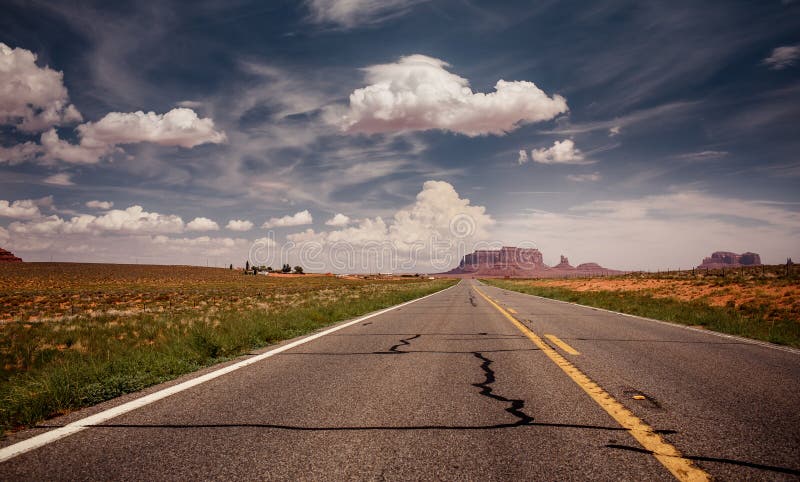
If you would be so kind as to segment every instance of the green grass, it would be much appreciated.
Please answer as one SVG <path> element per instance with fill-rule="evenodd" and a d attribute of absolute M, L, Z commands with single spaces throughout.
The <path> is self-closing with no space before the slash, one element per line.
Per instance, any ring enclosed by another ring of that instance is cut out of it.
<path fill-rule="evenodd" d="M 357 281 L 307 278 L 263 281 L 260 290 L 267 292 L 271 289 L 281 292 L 260 306 L 225 305 L 217 303 L 210 309 L 140 312 L 132 314 L 78 314 L 60 321 L 32 322 L 26 320 L 6 322 L 0 326 L 0 362 L 3 366 L 0 382 L 0 423 L 4 433 L 31 426 L 47 418 L 117 397 L 241 355 L 251 350 L 310 332 L 330 324 L 426 295 L 454 284 L 454 280 Z"/>
<path fill-rule="evenodd" d="M 484 279 L 485 283 L 497 287 L 528 294 L 650 318 L 693 326 L 699 326 L 711 330 L 779 344 L 800 347 L 800 322 L 786 317 L 781 317 L 765 320 L 770 308 L 766 306 L 750 305 L 737 308 L 732 306 L 718 307 L 709 305 L 700 300 L 692 301 L 683 301 L 671 298 L 654 297 L 648 294 L 622 291 L 578 291 L 556 286 L 535 286 L 522 280 Z"/>

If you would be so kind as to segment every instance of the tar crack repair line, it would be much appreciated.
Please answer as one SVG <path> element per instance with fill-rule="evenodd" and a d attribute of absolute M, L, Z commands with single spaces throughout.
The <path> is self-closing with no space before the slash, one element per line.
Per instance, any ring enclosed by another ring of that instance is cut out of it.
<path fill-rule="evenodd" d="M 509 399 L 493 393 L 493 389 L 489 386 L 495 382 L 495 373 L 491 368 L 492 360 L 484 356 L 479 352 L 473 352 L 474 356 L 483 361 L 480 367 L 484 372 L 486 377 L 484 382 L 472 385 L 481 389 L 480 394 L 501 402 L 511 403 L 511 406 L 505 409 L 510 414 L 518 418 L 518 421 L 513 424 L 515 426 L 529 425 L 535 420 L 523 411 L 525 404 L 524 400 L 516 399 Z"/>
<path fill-rule="evenodd" d="M 376 354 L 389 354 L 387 353 L 396 354 L 405 354 L 409 352 L 400 351 L 399 348 L 402 346 L 406 346 L 410 345 L 410 341 L 420 337 L 422 334 L 416 334 L 412 336 L 404 339 L 400 339 L 400 343 L 394 345 L 390 347 L 388 351 L 384 352 L 373 352 Z"/>

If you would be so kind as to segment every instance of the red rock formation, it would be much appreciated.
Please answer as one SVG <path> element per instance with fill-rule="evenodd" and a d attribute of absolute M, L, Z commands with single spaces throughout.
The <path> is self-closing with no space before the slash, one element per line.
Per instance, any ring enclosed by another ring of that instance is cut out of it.
<path fill-rule="evenodd" d="M 569 261 L 567 257 L 561 254 L 560 259 L 560 263 L 552 268 L 557 269 L 559 269 L 574 270 L 575 268 L 569 264 Z"/>
<path fill-rule="evenodd" d="M 715 252 L 709 257 L 704 258 L 702 264 L 697 267 L 699 268 L 716 269 L 728 267 L 755 266 L 761 265 L 760 257 L 758 253 L 747 252 L 740 255 L 732 252 Z"/>
<path fill-rule="evenodd" d="M 542 254 L 538 249 L 509 247 L 503 247 L 499 250 L 481 250 L 465 255 L 458 267 L 443 275 L 468 276 L 503 277 L 558 277 L 580 275 L 596 275 L 621 273 L 618 271 L 606 269 L 596 263 L 583 263 L 576 268 L 570 265 L 568 259 L 562 255 L 560 264 L 550 267 L 544 264 Z"/>
<path fill-rule="evenodd" d="M 547 268 L 543 262 L 542 253 L 538 249 L 509 247 L 503 247 L 499 250 L 478 250 L 470 254 L 465 255 L 458 267 L 447 273 L 454 274 L 476 274 L 496 276 L 510 276 L 520 273 L 538 270 Z"/>
<path fill-rule="evenodd" d="M 22 259 L 18 258 L 8 251 L 4 250 L 5 249 L 0 248 L 0 262 L 22 262 Z"/>

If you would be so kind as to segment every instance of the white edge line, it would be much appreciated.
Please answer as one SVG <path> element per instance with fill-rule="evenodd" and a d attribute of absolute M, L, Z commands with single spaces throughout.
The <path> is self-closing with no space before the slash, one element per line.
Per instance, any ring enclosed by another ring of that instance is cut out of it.
<path fill-rule="evenodd" d="M 650 322 L 654 322 L 677 328 L 688 330 L 699 333 L 731 339 L 747 343 L 790 353 L 800 356 L 800 350 L 794 348 L 739 336 L 706 329 L 700 329 L 678 323 L 655 319 L 624 313 L 587 305 L 544 297 L 527 293 L 523 293 L 494 286 L 485 284 L 483 285 L 512 293 L 530 296 L 544 300 L 571 305 L 591 310 L 602 311 L 613 314 L 637 319 Z"/>
<path fill-rule="evenodd" d="M 17 456 L 106 421 L 170 396 L 268 358 L 280 353 L 353 325 L 370 318 L 375 317 L 396 309 L 441 293 L 459 285 L 460 281 L 455 285 L 419 298 L 407 301 L 358 318 L 308 336 L 266 352 L 181 383 L 128 402 L 44 433 L 19 442 L 0 449 L 0 463 L 4 462 Z"/>

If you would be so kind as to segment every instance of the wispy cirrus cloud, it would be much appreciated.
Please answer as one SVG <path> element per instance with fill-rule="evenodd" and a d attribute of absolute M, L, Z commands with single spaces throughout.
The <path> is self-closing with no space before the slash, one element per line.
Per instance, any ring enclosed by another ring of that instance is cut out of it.
<path fill-rule="evenodd" d="M 344 29 L 350 29 L 360 26 L 377 24 L 404 13 L 414 6 L 428 0 L 306 0 L 305 4 L 310 12 L 310 21 L 321 24 L 331 24 Z"/>
<path fill-rule="evenodd" d="M 782 70 L 794 66 L 800 58 L 800 45 L 789 45 L 775 48 L 770 55 L 763 60 L 763 63 L 773 70 Z"/>
<path fill-rule="evenodd" d="M 711 252 L 716 250 L 749 251 L 772 254 L 764 262 L 778 263 L 797 250 L 793 241 L 800 233 L 800 213 L 792 206 L 773 202 L 727 197 L 689 189 L 677 189 L 663 194 L 617 200 L 600 200 L 577 205 L 561 212 L 531 208 L 523 216 L 500 219 L 498 232 L 504 240 L 532 240 L 520 237 L 521 232 L 535 233 L 534 242 L 551 258 L 562 252 L 581 262 L 595 261 L 609 267 L 624 269 L 659 269 L 695 266 Z"/>

